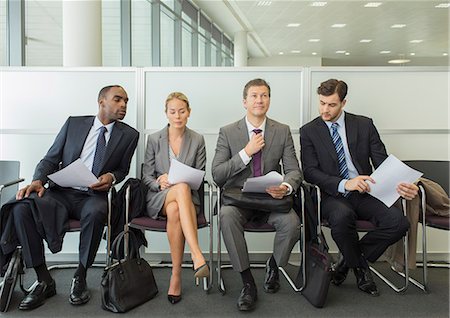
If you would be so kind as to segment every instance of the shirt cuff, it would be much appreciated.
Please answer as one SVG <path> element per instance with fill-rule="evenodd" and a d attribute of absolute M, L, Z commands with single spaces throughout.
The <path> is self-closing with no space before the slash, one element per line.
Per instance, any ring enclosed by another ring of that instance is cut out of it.
<path fill-rule="evenodd" d="M 347 191 L 345 189 L 345 183 L 349 180 L 345 179 L 342 179 L 339 184 L 338 187 L 338 192 L 341 193 L 345 194 Z"/>
<path fill-rule="evenodd" d="M 112 185 L 115 185 L 117 180 L 116 179 L 115 175 L 111 172 L 108 172 L 109 176 L 110 174 L 112 178 Z"/>
<path fill-rule="evenodd" d="M 239 152 L 239 156 L 240 156 L 242 160 L 245 165 L 248 165 L 252 158 L 247 155 L 245 151 L 245 149 L 243 149 Z"/>
<path fill-rule="evenodd" d="M 285 182 L 282 182 L 282 185 L 284 185 L 288 187 L 288 193 L 287 191 L 286 196 L 291 194 L 293 192 L 293 188 L 292 187 L 289 183 Z"/>

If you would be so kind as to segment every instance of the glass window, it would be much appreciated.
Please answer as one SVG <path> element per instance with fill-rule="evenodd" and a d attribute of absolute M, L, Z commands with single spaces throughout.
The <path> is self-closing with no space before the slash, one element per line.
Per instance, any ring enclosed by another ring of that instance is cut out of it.
<path fill-rule="evenodd" d="M 151 34 L 152 30 L 151 19 L 151 3 L 145 0 L 131 1 L 132 9 L 132 17 L 131 21 L 132 25 L 132 66 L 152 66 L 152 47 Z"/>
<path fill-rule="evenodd" d="M 7 65 L 7 36 L 6 15 L 6 1 L 0 1 L 0 66 L 4 66 Z"/>
<path fill-rule="evenodd" d="M 177 0 L 161 0 L 160 2 L 164 4 L 169 8 L 172 10 L 176 9 L 175 8 L 175 1 Z"/>
<path fill-rule="evenodd" d="M 25 1 L 25 65 L 30 66 L 62 66 L 63 62 L 62 27 L 62 1 L 46 1 L 36 0 L 34 1 Z"/>
<path fill-rule="evenodd" d="M 182 66 L 192 66 L 192 40 L 193 36 L 192 35 L 193 31 L 192 28 L 185 23 L 183 21 L 182 28 Z"/>
<path fill-rule="evenodd" d="M 167 12 L 167 10 L 161 10 L 161 51 L 160 49 L 161 55 L 161 66 L 174 66 L 175 54 L 174 32 L 175 26 L 173 14 L 171 12 Z"/>
<path fill-rule="evenodd" d="M 204 36 L 200 35 L 199 34 L 198 45 L 198 66 L 206 66 L 206 40 Z"/>
<path fill-rule="evenodd" d="M 121 66 L 121 37 L 120 14 L 120 1 L 102 0 L 102 56 L 103 66 Z"/>
<path fill-rule="evenodd" d="M 219 66 L 221 65 L 217 65 L 217 49 L 216 45 L 212 44 L 211 47 L 211 66 Z"/>

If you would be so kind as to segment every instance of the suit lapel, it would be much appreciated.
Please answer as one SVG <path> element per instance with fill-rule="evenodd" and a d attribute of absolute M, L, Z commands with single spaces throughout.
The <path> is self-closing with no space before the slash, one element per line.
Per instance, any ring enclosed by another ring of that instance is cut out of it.
<path fill-rule="evenodd" d="M 159 140 L 160 157 L 162 166 L 162 171 L 164 171 L 168 173 L 170 166 L 169 149 L 168 130 L 168 126 L 165 126 L 167 127 L 163 130 Z"/>
<path fill-rule="evenodd" d="M 321 140 L 325 148 L 329 153 L 332 158 L 336 163 L 337 165 L 338 161 L 337 155 L 330 133 L 328 127 L 324 121 L 320 118 L 318 118 L 316 126 L 316 130 L 317 134 Z"/>
<path fill-rule="evenodd" d="M 269 153 L 271 148 L 271 145 L 274 139 L 275 135 L 275 124 L 271 119 L 267 118 L 266 121 L 266 126 L 264 132 L 264 139 L 265 145 L 262 151 L 262 159 L 261 166 L 262 164 L 261 170 L 263 174 L 267 173 L 264 170 L 265 163 L 265 159 L 269 157 Z"/>
<path fill-rule="evenodd" d="M 119 143 L 123 135 L 123 132 L 119 122 L 116 122 L 113 127 L 107 146 L 105 156 L 103 160 L 102 166 L 102 170 L 105 164 L 109 159 Z"/>
<path fill-rule="evenodd" d="M 83 121 L 82 125 L 80 127 L 76 127 L 77 130 L 82 134 L 82 138 L 74 138 L 73 141 L 74 152 L 72 153 L 76 154 L 75 158 L 72 158 L 72 161 L 74 161 L 80 157 L 82 151 L 88 135 L 93 124 L 95 117 L 90 117 Z"/>
<path fill-rule="evenodd" d="M 242 149 L 246 146 L 249 141 L 249 136 L 248 129 L 244 116 L 244 118 L 239 121 L 238 122 L 236 126 L 236 132 L 237 134 L 236 139 L 237 145 L 236 149 Z M 253 166 L 251 163 L 246 167 L 251 169 L 251 176 L 253 176 Z"/>
<path fill-rule="evenodd" d="M 359 165 L 356 159 L 357 157 L 357 146 L 358 128 L 357 123 L 352 115 L 346 112 L 345 117 L 345 122 L 346 132 L 347 142 L 352 161 L 358 171 L 358 172 L 362 171 L 361 167 Z"/>
<path fill-rule="evenodd" d="M 190 148 L 191 150 L 191 145 L 192 141 L 191 134 L 190 130 L 186 127 L 185 133 L 184 134 L 180 151 L 178 158 L 180 162 L 187 164 L 189 164 L 186 162 L 188 155 Z"/>

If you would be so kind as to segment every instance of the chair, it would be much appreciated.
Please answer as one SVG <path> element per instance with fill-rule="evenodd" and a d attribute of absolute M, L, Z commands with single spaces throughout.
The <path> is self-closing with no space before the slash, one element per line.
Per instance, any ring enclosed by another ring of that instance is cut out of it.
<path fill-rule="evenodd" d="M 449 231 L 450 229 L 450 218 L 431 214 L 426 212 L 426 193 L 421 183 L 419 181 L 419 186 L 421 198 L 421 205 L 420 203 L 421 212 L 419 217 L 419 221 L 422 225 L 422 248 L 423 260 L 422 264 L 423 268 L 422 272 L 423 284 L 413 280 L 414 284 L 426 292 L 429 290 L 428 281 L 428 267 L 441 267 L 450 268 L 450 263 L 444 263 L 429 262 L 427 258 L 427 227 Z M 411 160 L 409 161 L 404 161 L 405 164 L 419 171 L 423 172 L 423 177 L 434 181 L 443 187 L 447 194 L 449 194 L 449 177 L 450 161 Z"/>
<path fill-rule="evenodd" d="M 205 180 L 204 185 L 199 188 L 200 207 L 200 212 L 197 218 L 197 225 L 198 229 L 209 228 L 209 261 L 210 274 L 209 278 L 203 278 L 203 289 L 208 292 L 212 288 L 213 274 L 212 268 L 213 264 L 213 218 L 212 197 L 213 190 L 211 184 Z M 126 220 L 128 220 L 127 226 L 133 228 L 143 231 L 147 231 L 166 232 L 167 220 L 156 219 L 146 216 L 142 216 L 136 217 L 129 221 L 129 204 L 127 203 L 126 206 Z M 169 267 L 172 265 L 157 264 L 159 265 L 151 265 L 157 267 Z M 205 186 L 207 187 L 208 201 L 205 201 Z M 205 209 L 209 209 L 209 215 L 206 219 L 205 213 Z M 192 264 L 182 264 L 183 267 L 192 267 Z M 127 190 L 127 202 L 129 201 L 129 187 Z M 127 241 L 126 239 L 125 247 L 125 251 L 127 251 Z"/>
<path fill-rule="evenodd" d="M 217 187 L 217 222 L 218 234 L 217 238 L 218 242 L 217 247 L 217 251 L 218 257 L 217 261 L 218 289 L 223 295 L 227 292 L 225 286 L 221 272 L 223 268 L 232 268 L 232 265 L 223 265 L 221 258 L 221 228 L 220 223 L 221 191 L 220 187 Z M 255 233 L 264 233 L 275 232 L 275 228 L 271 225 L 267 223 L 253 222 L 252 221 L 244 224 L 244 232 Z M 278 267 L 280 271 L 294 290 L 297 292 L 302 291 L 306 284 L 306 279 L 303 280 L 302 286 L 298 288 L 285 270 L 281 267 Z M 305 272 L 305 258 L 303 254 L 305 250 L 305 231 L 301 229 L 301 241 L 300 252 L 302 263 L 303 277 L 306 277 Z M 303 187 L 300 187 L 300 194 L 301 220 L 304 220 L 304 191 Z M 264 268 L 267 264 L 259 264 L 253 263 L 249 265 L 252 268 Z"/>

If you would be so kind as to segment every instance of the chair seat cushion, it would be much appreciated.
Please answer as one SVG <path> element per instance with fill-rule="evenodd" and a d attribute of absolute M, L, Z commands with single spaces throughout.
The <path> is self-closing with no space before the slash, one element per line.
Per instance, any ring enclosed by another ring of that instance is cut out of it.
<path fill-rule="evenodd" d="M 166 230 L 167 221 L 164 219 L 154 219 L 150 217 L 146 216 L 143 216 L 135 218 L 130 222 L 130 226 L 138 228 L 144 230 L 148 230 L 165 232 Z M 197 216 L 197 222 L 198 228 L 203 228 L 207 226 L 208 226 L 208 222 L 206 220 L 205 216 L 201 214 Z"/>
<path fill-rule="evenodd" d="M 450 218 L 448 217 L 440 216 L 428 213 L 426 213 L 425 217 L 426 221 L 426 225 L 434 228 L 446 230 L 450 230 Z M 422 216 L 419 221 L 422 222 Z"/>

